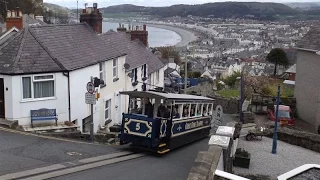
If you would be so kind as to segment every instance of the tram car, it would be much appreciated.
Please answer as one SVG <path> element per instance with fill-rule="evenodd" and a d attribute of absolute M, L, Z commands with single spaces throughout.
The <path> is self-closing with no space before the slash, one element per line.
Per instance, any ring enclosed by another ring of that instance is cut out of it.
<path fill-rule="evenodd" d="M 143 149 L 161 154 L 166 153 L 173 149 L 200 139 L 206 137 L 210 134 L 214 99 L 201 96 L 182 94 L 177 94 L 152 91 L 126 91 L 119 94 L 130 96 L 129 97 L 129 105 L 128 112 L 122 114 L 121 132 L 119 136 L 120 140 L 120 144 L 125 144 L 130 143 L 132 147 Z"/>

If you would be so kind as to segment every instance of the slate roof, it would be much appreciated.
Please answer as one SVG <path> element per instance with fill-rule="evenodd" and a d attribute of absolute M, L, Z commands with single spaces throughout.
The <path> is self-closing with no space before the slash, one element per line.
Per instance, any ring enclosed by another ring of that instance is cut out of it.
<path fill-rule="evenodd" d="M 118 51 L 125 52 L 126 54 L 126 64 L 127 62 L 130 66 L 130 70 L 131 69 L 142 66 L 143 64 L 147 64 L 148 66 L 148 72 L 149 74 L 154 72 L 162 68 L 164 65 L 156 55 L 155 55 L 145 46 L 138 40 L 132 41 L 128 40 L 125 33 L 121 32 L 108 31 L 108 32 L 102 35 L 101 38 L 108 44 L 112 44 L 114 48 L 118 50 Z"/>
<path fill-rule="evenodd" d="M 28 14 L 24 14 L 23 17 L 24 28 L 25 27 L 27 27 L 29 25 L 47 25 L 46 23 L 40 20 L 35 19 L 31 18 Z"/>
<path fill-rule="evenodd" d="M 296 46 L 297 48 L 301 48 L 306 49 L 313 50 L 317 51 L 320 50 L 320 26 L 313 26 L 304 37 L 298 42 Z"/>
<path fill-rule="evenodd" d="M 17 74 L 38 73 L 67 71 L 71 71 L 89 66 L 111 59 L 125 55 L 125 53 L 122 53 L 116 50 L 110 45 L 106 44 L 92 29 L 92 28 L 85 24 L 73 24 L 71 25 L 50 25 L 30 27 L 25 28 L 14 35 L 3 44 L 0 47 L 0 74 Z"/>

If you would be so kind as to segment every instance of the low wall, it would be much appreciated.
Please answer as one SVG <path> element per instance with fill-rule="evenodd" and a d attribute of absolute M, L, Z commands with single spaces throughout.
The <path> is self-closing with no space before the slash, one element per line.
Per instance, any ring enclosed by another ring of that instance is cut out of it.
<path fill-rule="evenodd" d="M 215 106 L 217 105 L 221 105 L 223 109 L 223 112 L 229 114 L 235 114 L 239 113 L 239 99 L 235 98 L 225 98 L 217 96 L 215 98 Z"/>
<path fill-rule="evenodd" d="M 297 130 L 287 128 L 283 127 L 278 129 L 278 140 L 294 145 L 295 145 L 320 153 L 320 135 L 315 134 Z M 271 134 L 270 134 L 267 136 L 271 138 L 273 137 L 273 133 Z"/>
<path fill-rule="evenodd" d="M 238 123 L 233 125 L 228 125 L 235 127 L 235 130 L 233 138 L 231 138 L 229 145 L 227 149 L 223 149 L 222 147 L 214 145 L 209 147 L 208 151 L 203 151 L 199 152 L 192 168 L 191 169 L 188 177 L 187 180 L 210 180 L 223 179 L 216 176 L 215 175 L 215 171 L 218 169 L 227 172 L 231 173 L 232 172 L 233 162 L 233 156 L 234 148 L 235 150 L 237 144 L 237 140 L 235 139 L 239 138 L 242 125 Z"/>

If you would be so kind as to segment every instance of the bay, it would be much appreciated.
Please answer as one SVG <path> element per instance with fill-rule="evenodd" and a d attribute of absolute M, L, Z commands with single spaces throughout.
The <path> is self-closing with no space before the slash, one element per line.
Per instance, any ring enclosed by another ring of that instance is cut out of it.
<path fill-rule="evenodd" d="M 147 25 L 148 37 L 149 47 L 154 47 L 169 46 L 173 46 L 177 44 L 182 40 L 180 35 L 175 32 L 168 30 L 159 28 L 151 27 Z M 106 31 L 112 30 L 116 31 L 119 26 L 119 23 L 102 21 L 102 29 L 103 33 L 108 32 Z M 128 28 L 128 24 L 124 24 L 126 28 L 127 26 Z M 134 25 L 136 24 L 132 24 L 130 25 Z"/>

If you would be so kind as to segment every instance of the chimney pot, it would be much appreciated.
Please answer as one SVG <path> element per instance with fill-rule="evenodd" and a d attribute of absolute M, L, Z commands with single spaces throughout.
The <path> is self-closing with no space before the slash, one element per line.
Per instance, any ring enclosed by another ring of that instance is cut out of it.
<path fill-rule="evenodd" d="M 8 10 L 7 13 L 7 18 L 10 18 L 11 16 L 12 15 L 10 10 Z"/>
<path fill-rule="evenodd" d="M 146 31 L 146 24 L 143 25 L 143 30 Z"/>

